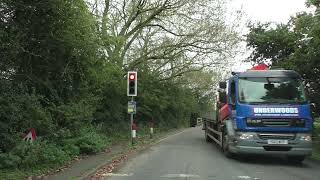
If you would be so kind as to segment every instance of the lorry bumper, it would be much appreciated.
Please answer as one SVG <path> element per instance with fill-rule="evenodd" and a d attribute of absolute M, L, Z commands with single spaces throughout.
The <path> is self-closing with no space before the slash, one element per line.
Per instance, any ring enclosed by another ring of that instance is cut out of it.
<path fill-rule="evenodd" d="M 235 137 L 233 141 L 229 143 L 229 151 L 236 154 L 262 154 L 279 155 L 304 156 L 308 156 L 312 155 L 312 142 L 310 141 L 300 140 L 302 135 L 306 135 L 304 134 L 296 134 L 295 138 L 290 140 L 288 140 L 288 144 L 281 144 L 277 145 L 273 144 L 268 144 L 268 140 L 266 139 L 260 139 L 258 134 L 254 132 L 253 138 L 244 140 L 245 139 L 240 139 L 239 137 Z"/>
<path fill-rule="evenodd" d="M 312 148 L 292 148 L 288 151 L 281 151 L 271 150 L 273 151 L 268 150 L 268 151 L 263 147 L 242 146 L 236 146 L 232 147 L 231 145 L 230 150 L 230 152 L 237 154 L 264 154 L 268 155 L 268 154 L 279 155 L 283 155 L 302 156 L 310 156 L 312 153 Z"/>

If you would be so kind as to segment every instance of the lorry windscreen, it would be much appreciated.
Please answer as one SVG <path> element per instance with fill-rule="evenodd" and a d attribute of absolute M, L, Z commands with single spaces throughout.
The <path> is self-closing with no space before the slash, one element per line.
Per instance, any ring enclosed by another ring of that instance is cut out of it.
<path fill-rule="evenodd" d="M 298 103 L 302 103 L 306 102 L 306 98 L 304 89 L 301 80 L 296 78 L 284 77 L 276 77 L 278 78 L 270 77 L 252 77 L 248 78 L 239 78 L 239 101 L 242 103 Z"/>

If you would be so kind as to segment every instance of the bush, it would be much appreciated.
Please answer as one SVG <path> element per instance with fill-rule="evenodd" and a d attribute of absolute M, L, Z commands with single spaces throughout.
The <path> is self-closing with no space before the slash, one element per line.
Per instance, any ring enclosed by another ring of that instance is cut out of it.
<path fill-rule="evenodd" d="M 18 164 L 22 161 L 21 160 L 20 156 L 10 153 L 0 153 L 0 161 L 1 161 L 0 165 L 0 169 L 11 168 L 17 168 Z"/>
<path fill-rule="evenodd" d="M 313 135 L 318 141 L 320 134 L 320 123 L 318 118 L 316 118 L 313 124 Z"/>
<path fill-rule="evenodd" d="M 21 141 L 9 152 L 0 152 L 0 169 L 16 169 L 18 168 L 24 170 L 41 170 L 45 169 L 54 168 L 63 165 L 67 161 L 80 154 L 90 154 L 99 152 L 103 150 L 109 142 L 106 139 L 106 137 L 98 133 L 98 130 L 92 127 L 88 127 L 81 129 L 78 133 L 73 135 L 73 138 L 62 140 L 61 144 L 56 144 L 39 138 L 35 141 L 33 143 Z"/>
<path fill-rule="evenodd" d="M 74 144 L 65 144 L 63 147 L 63 151 L 66 151 L 64 152 L 68 154 L 68 155 L 72 157 L 77 156 L 80 154 L 80 148 Z"/>
<path fill-rule="evenodd" d="M 42 96 L 38 95 L 33 92 L 29 94 L 27 88 L 20 84 L 15 84 L 11 82 L 3 80 L 0 80 L 0 140 L 0 151 L 8 152 L 16 146 L 16 142 L 19 142 L 21 139 L 20 135 L 25 131 L 31 127 L 36 129 L 37 134 L 46 135 L 51 134 L 55 130 L 55 126 L 50 114 L 48 110 L 44 108 L 42 104 L 45 100 Z"/>
<path fill-rule="evenodd" d="M 71 153 L 80 154 L 91 154 L 96 153 L 103 150 L 109 142 L 106 137 L 98 133 L 96 129 L 91 127 L 89 128 L 85 128 L 81 129 L 78 133 L 74 135 L 74 138 L 65 140 L 64 139 L 65 149 L 68 149 L 67 152 L 73 154 Z"/>
<path fill-rule="evenodd" d="M 55 144 L 39 139 L 32 143 L 26 142 L 22 142 L 15 147 L 11 152 L 7 153 L 0 153 L 0 160 L 2 163 L 0 168 L 11 168 L 28 169 L 47 168 L 54 167 L 58 165 L 61 165 L 72 158 L 65 152 L 60 147 Z"/>

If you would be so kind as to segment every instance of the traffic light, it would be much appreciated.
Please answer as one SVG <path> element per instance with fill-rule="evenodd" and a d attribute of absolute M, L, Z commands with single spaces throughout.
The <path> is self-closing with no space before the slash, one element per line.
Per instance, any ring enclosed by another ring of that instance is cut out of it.
<path fill-rule="evenodd" d="M 127 76 L 128 80 L 127 89 L 127 95 L 130 96 L 137 96 L 137 72 L 135 71 L 129 71 Z"/>

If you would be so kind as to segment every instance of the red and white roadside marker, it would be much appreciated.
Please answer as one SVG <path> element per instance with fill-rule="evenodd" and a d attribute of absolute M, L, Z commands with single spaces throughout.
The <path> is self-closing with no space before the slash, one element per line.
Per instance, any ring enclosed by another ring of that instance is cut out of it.
<path fill-rule="evenodd" d="M 133 122 L 131 127 L 132 135 L 132 143 L 134 144 L 136 141 L 136 137 L 137 125 L 134 123 Z"/>
<path fill-rule="evenodd" d="M 30 128 L 28 131 L 28 132 L 23 138 L 24 141 L 32 142 L 36 140 L 37 136 L 36 137 L 36 132 L 34 128 Z"/>

